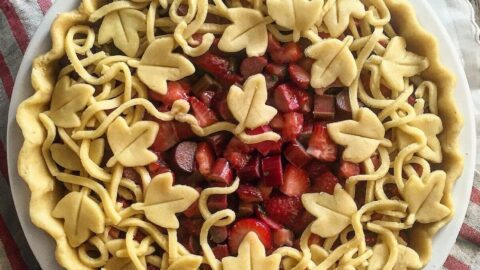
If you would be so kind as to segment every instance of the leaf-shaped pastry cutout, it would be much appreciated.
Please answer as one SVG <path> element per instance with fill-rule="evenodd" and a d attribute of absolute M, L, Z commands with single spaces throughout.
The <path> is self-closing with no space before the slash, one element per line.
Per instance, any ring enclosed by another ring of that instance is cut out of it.
<path fill-rule="evenodd" d="M 358 210 L 355 202 L 349 194 L 337 183 L 333 195 L 326 193 L 311 193 L 303 194 L 301 198 L 303 205 L 308 212 L 317 218 L 312 224 L 311 229 L 313 233 L 325 238 L 334 236 L 338 234 L 348 226 L 351 222 L 351 216 Z"/>
<path fill-rule="evenodd" d="M 105 270 L 137 270 L 133 262 L 130 258 L 125 258 L 111 257 L 107 262 L 105 266 L 104 265 Z M 145 262 L 145 258 L 140 258 L 141 261 Z"/>
<path fill-rule="evenodd" d="M 218 44 L 219 49 L 225 52 L 236 52 L 246 48 L 247 56 L 259 56 L 264 55 L 268 44 L 268 37 L 266 25 L 269 21 L 267 17 L 263 17 L 262 13 L 256 10 L 248 8 L 232 8 L 228 10 L 229 17 L 234 23 L 226 28 Z"/>
<path fill-rule="evenodd" d="M 52 212 L 52 216 L 56 218 L 64 218 L 64 229 L 70 245 L 74 247 L 78 247 L 90 237 L 91 232 L 98 233 L 96 234 L 104 232 L 105 222 L 104 214 L 99 204 L 92 199 L 87 195 L 80 192 L 71 192 L 59 201 Z"/>
<path fill-rule="evenodd" d="M 267 0 L 268 13 L 275 21 L 279 25 L 289 29 L 293 30 L 294 41 L 298 41 L 300 37 L 301 32 L 308 30 L 319 20 L 321 15 L 324 1 L 322 0 Z"/>
<path fill-rule="evenodd" d="M 434 171 L 423 179 L 423 182 L 419 177 L 412 175 L 405 185 L 403 197 L 408 204 L 408 209 L 410 214 L 414 214 L 417 221 L 421 223 L 429 223 L 438 221 L 444 218 L 451 213 L 450 209 L 441 203 L 441 200 L 443 196 L 446 178 L 445 172 L 441 171 Z"/>
<path fill-rule="evenodd" d="M 243 90 L 239 87 L 235 85 L 232 85 L 227 96 L 227 102 L 229 109 L 235 118 L 239 123 L 235 131 L 236 135 L 240 133 L 246 128 L 253 129 L 266 124 L 270 122 L 278 111 L 273 107 L 266 105 L 268 94 L 266 86 L 265 77 L 261 73 L 248 78 L 243 85 Z"/>
<path fill-rule="evenodd" d="M 412 249 L 403 245 L 397 244 L 398 253 L 397 260 L 394 265 L 392 269 L 399 270 L 416 269 L 420 269 L 423 265 L 420 259 L 418 254 Z M 380 244 L 376 244 L 373 248 L 373 252 L 372 256 L 368 259 L 368 270 L 379 270 L 383 269 L 389 257 L 389 250 L 386 244 L 382 243 Z"/>
<path fill-rule="evenodd" d="M 112 167 L 117 161 L 126 167 L 130 167 L 143 166 L 157 160 L 157 156 L 147 148 L 153 144 L 158 131 L 158 124 L 152 121 L 141 121 L 134 123 L 130 128 L 125 119 L 119 116 L 108 128 L 107 133 L 107 138 L 114 157 L 111 157 L 107 163 L 107 167 Z"/>
<path fill-rule="evenodd" d="M 184 255 L 178 259 L 173 263 L 169 266 L 167 270 L 198 270 L 202 262 L 202 257 L 194 255 L 188 255 Z"/>
<path fill-rule="evenodd" d="M 140 11 L 133 9 L 120 9 L 120 10 L 111 12 L 105 16 L 99 29 L 98 38 L 98 43 L 101 45 L 110 42 L 113 38 L 114 45 L 128 56 L 133 58 L 136 54 L 140 44 L 139 31 L 146 31 L 146 15 Z"/>
<path fill-rule="evenodd" d="M 343 85 L 350 86 L 356 77 L 358 72 L 354 57 L 349 49 L 349 45 L 353 42 L 353 38 L 349 36 L 343 40 L 343 42 L 337 39 L 326 39 L 310 46 L 304 51 L 307 56 L 316 60 L 312 66 L 311 75 L 311 85 L 315 88 L 323 88 L 328 86 L 335 82 L 338 78 Z"/>
<path fill-rule="evenodd" d="M 404 90 L 404 77 L 411 77 L 420 73 L 429 67 L 428 59 L 424 57 L 415 54 L 406 50 L 406 42 L 404 38 L 398 36 L 391 39 L 382 58 L 380 66 L 381 75 L 385 83 L 389 88 L 399 92 Z"/>
<path fill-rule="evenodd" d="M 262 243 L 254 232 L 249 232 L 244 238 L 241 243 L 238 250 L 238 257 L 226 257 L 222 259 L 223 270 L 275 270 L 279 269 L 281 258 L 280 254 L 273 254 L 267 257 L 266 255 L 265 249 Z"/>
<path fill-rule="evenodd" d="M 53 92 L 50 108 L 48 115 L 52 120 L 56 126 L 66 128 L 73 128 L 81 125 L 81 121 L 77 113 L 78 112 L 84 109 L 88 102 L 88 101 L 95 91 L 93 86 L 86 84 L 76 84 L 72 86 L 69 76 L 65 76 L 57 82 Z"/>
<path fill-rule="evenodd" d="M 150 89 L 163 95 L 167 93 L 167 81 L 176 81 L 181 79 L 194 73 L 195 69 L 192 63 L 187 58 L 180 54 L 172 52 L 175 44 L 174 39 L 170 37 L 164 37 L 156 40 L 149 45 L 141 59 L 137 72 L 139 77 Z"/>
<path fill-rule="evenodd" d="M 199 193 L 194 189 L 190 187 L 182 185 L 178 185 L 172 186 L 173 182 L 173 177 L 171 173 L 163 173 L 154 177 L 148 186 L 147 189 L 144 203 L 137 203 L 132 205 L 132 208 L 139 210 L 143 210 L 148 220 L 164 228 L 176 229 L 180 226 L 178 220 L 175 214 L 185 211 L 199 197 Z"/>
<path fill-rule="evenodd" d="M 336 0 L 334 5 L 326 12 L 323 18 L 323 21 L 327 27 L 329 34 L 333 37 L 339 37 L 347 28 L 351 17 L 359 19 L 363 18 L 365 15 L 365 8 L 361 1 L 357 0 Z"/>
<path fill-rule="evenodd" d="M 328 132 L 333 141 L 346 147 L 343 153 L 343 159 L 350 162 L 359 163 L 370 157 L 376 150 L 383 139 L 385 134 L 385 130 L 377 115 L 367 108 L 361 108 L 357 113 L 354 120 L 348 120 L 332 123 L 327 125 Z"/>
<path fill-rule="evenodd" d="M 418 116 L 413 120 L 408 123 L 408 125 L 419 129 L 425 134 L 427 140 L 427 144 L 424 148 L 417 152 L 417 155 L 428 160 L 432 162 L 439 163 L 442 161 L 442 151 L 440 143 L 437 137 L 443 130 L 443 125 L 441 119 L 437 115 L 431 114 L 423 114 Z M 402 149 L 407 146 L 417 141 L 416 139 L 404 132 L 399 129 L 398 128 L 396 136 L 398 144 L 399 149 Z"/>
<path fill-rule="evenodd" d="M 55 143 L 51 145 L 50 150 L 52 155 L 52 159 L 59 165 L 66 169 L 74 171 L 80 171 L 82 168 L 82 164 L 77 154 L 64 144 Z M 91 146 L 89 150 L 89 157 L 94 163 L 98 165 L 102 160 L 104 152 L 104 146 L 105 142 L 103 138 L 102 138 L 92 141 Z"/>

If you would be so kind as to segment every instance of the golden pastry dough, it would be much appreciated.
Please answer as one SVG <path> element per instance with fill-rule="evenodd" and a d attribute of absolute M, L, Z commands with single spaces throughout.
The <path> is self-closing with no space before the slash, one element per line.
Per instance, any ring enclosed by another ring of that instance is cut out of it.
<path fill-rule="evenodd" d="M 365 8 L 363 4 L 360 0 L 336 0 L 332 6 L 326 12 L 323 18 L 323 22 L 324 22 L 328 30 L 328 32 L 331 36 L 336 38 L 343 34 L 347 28 L 351 18 L 362 19 L 365 15 Z"/>
<path fill-rule="evenodd" d="M 55 143 L 50 146 L 50 150 L 52 155 L 52 159 L 59 165 L 66 169 L 74 171 L 80 171 L 83 167 L 80 159 L 74 151 L 70 149 L 67 145 Z M 95 164 L 99 165 L 103 158 L 105 142 L 103 138 L 92 141 L 91 146 L 88 153 L 89 157 Z"/>
<path fill-rule="evenodd" d="M 397 270 L 418 269 L 422 267 L 422 264 L 418 255 L 414 250 L 408 247 L 398 244 L 397 247 L 398 250 L 397 255 L 397 259 L 394 264 L 390 266 L 392 268 L 386 268 L 385 269 L 389 252 L 387 245 L 382 243 L 383 244 L 376 244 L 373 248 L 373 255 L 369 258 L 368 270 L 373 270 L 390 269 Z"/>

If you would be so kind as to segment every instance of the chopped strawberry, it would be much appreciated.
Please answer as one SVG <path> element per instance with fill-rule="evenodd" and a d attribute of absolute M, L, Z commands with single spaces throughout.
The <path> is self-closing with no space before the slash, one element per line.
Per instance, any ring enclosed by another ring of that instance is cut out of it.
<path fill-rule="evenodd" d="M 377 240 L 377 235 L 375 233 L 368 231 L 366 231 L 365 234 L 365 242 L 367 246 L 372 247 L 376 244 Z"/>
<path fill-rule="evenodd" d="M 184 230 L 190 235 L 197 237 L 199 237 L 203 221 L 201 218 L 186 218 L 181 221 L 182 226 L 182 230 Z"/>
<path fill-rule="evenodd" d="M 360 174 L 360 168 L 359 164 L 355 163 L 350 163 L 352 162 L 345 161 L 342 159 L 339 164 L 338 174 L 341 178 L 346 179 L 347 179 L 352 176 L 355 176 Z"/>
<path fill-rule="evenodd" d="M 162 102 L 165 105 L 169 107 L 173 104 L 175 100 L 182 99 L 187 100 L 188 98 L 188 94 L 190 91 L 190 87 L 186 82 L 180 81 L 168 81 L 167 84 L 167 92 L 164 96 L 158 93 L 153 91 L 149 91 L 149 97 L 154 100 Z"/>
<path fill-rule="evenodd" d="M 237 171 L 237 176 L 243 181 L 249 181 L 260 178 L 261 177 L 260 164 L 260 158 L 258 155 L 254 155 L 248 162 L 245 166 L 238 170 Z"/>
<path fill-rule="evenodd" d="M 274 98 L 275 106 L 279 111 L 284 112 L 289 112 L 298 110 L 300 107 L 297 96 L 295 92 L 298 91 L 294 85 L 290 84 L 282 84 L 278 86 L 277 86 L 274 91 Z"/>
<path fill-rule="evenodd" d="M 313 100 L 311 95 L 306 91 L 297 91 L 296 93 L 300 108 L 300 110 L 304 113 L 308 113 L 312 111 L 312 106 Z"/>
<path fill-rule="evenodd" d="M 170 121 L 166 122 L 158 120 L 157 122 L 159 127 L 158 133 L 152 146 L 152 150 L 159 152 L 163 152 L 169 149 L 179 142 L 180 141 L 178 137 L 176 135 L 174 122 Z"/>
<path fill-rule="evenodd" d="M 187 233 L 187 235 L 183 237 L 179 237 L 179 242 L 190 252 L 197 255 L 200 249 L 200 245 L 197 236 L 189 235 Z"/>
<path fill-rule="evenodd" d="M 158 160 L 149 164 L 148 166 L 148 170 L 150 174 L 151 177 L 153 177 L 159 174 L 172 171 L 168 168 L 168 167 L 166 163 L 162 160 Z"/>
<path fill-rule="evenodd" d="M 133 239 L 138 242 L 141 242 L 144 238 L 145 240 L 146 235 L 141 231 L 137 231 L 134 236 Z"/>
<path fill-rule="evenodd" d="M 184 140 L 195 136 L 189 124 L 176 121 L 173 121 L 174 125 L 174 129 L 176 137 L 180 140 Z"/>
<path fill-rule="evenodd" d="M 216 92 L 216 91 L 221 89 L 221 85 L 213 79 L 210 75 L 206 74 L 205 74 L 193 84 L 191 91 L 195 96 L 200 97 L 200 94 L 206 91 Z"/>
<path fill-rule="evenodd" d="M 277 41 L 275 37 L 270 33 L 268 33 L 268 43 L 267 50 L 270 54 L 271 53 L 278 51 L 282 49 L 282 46 L 279 41 Z"/>
<path fill-rule="evenodd" d="M 288 196 L 300 196 L 307 192 L 310 187 L 310 181 L 307 174 L 304 170 L 290 164 L 289 163 L 286 167 L 284 174 L 284 179 L 283 183 L 279 188 L 281 192 Z"/>
<path fill-rule="evenodd" d="M 215 256 L 215 257 L 217 260 L 221 260 L 224 258 L 229 256 L 230 254 L 229 249 L 227 244 L 219 244 L 221 245 L 217 245 L 212 248 L 212 251 Z"/>
<path fill-rule="evenodd" d="M 189 218 L 200 218 L 201 216 L 200 209 L 199 211 L 198 201 L 196 201 L 192 204 L 191 204 L 189 208 L 183 212 L 184 215 Z"/>
<path fill-rule="evenodd" d="M 262 202 L 263 200 L 262 195 L 259 189 L 255 186 L 242 184 L 243 185 L 240 185 L 236 191 L 236 192 L 240 199 L 241 200 L 248 203 L 255 203 Z"/>
<path fill-rule="evenodd" d="M 408 98 L 408 103 L 412 106 L 414 106 L 416 102 L 416 97 L 414 95 L 410 95 Z"/>
<path fill-rule="evenodd" d="M 291 80 L 301 89 L 307 89 L 310 85 L 310 74 L 301 67 L 298 65 L 294 64 L 290 64 L 288 68 L 289 75 Z"/>
<path fill-rule="evenodd" d="M 311 73 L 311 69 L 315 61 L 314 59 L 305 57 L 307 58 L 302 58 L 297 64 L 301 67 L 309 74 Z"/>
<path fill-rule="evenodd" d="M 281 158 L 278 154 L 274 156 L 269 156 L 262 159 L 262 170 L 263 176 L 262 178 L 267 186 L 281 186 L 283 183 L 283 175 Z"/>
<path fill-rule="evenodd" d="M 233 137 L 228 144 L 225 151 L 224 155 L 227 160 L 231 163 L 232 167 L 238 170 L 245 166 L 247 164 L 251 157 L 252 156 L 248 154 L 253 150 L 250 146 L 245 144 L 237 138 Z"/>
<path fill-rule="evenodd" d="M 255 214 L 257 218 L 266 224 L 272 229 L 274 230 L 283 228 L 283 226 L 274 221 L 270 218 L 269 218 L 265 212 L 265 210 L 260 207 L 262 206 L 256 205 L 255 208 Z"/>
<path fill-rule="evenodd" d="M 121 204 L 122 208 L 128 208 L 132 203 L 132 201 L 126 199 L 119 196 L 117 198 L 117 202 Z"/>
<path fill-rule="evenodd" d="M 110 227 L 110 229 L 108 231 L 108 235 L 113 239 L 117 239 L 121 237 L 121 231 L 118 229 L 114 227 Z"/>
<path fill-rule="evenodd" d="M 136 172 L 134 168 L 126 167 L 125 167 L 123 171 L 123 177 L 124 177 L 131 180 L 138 185 L 140 185 L 142 182 L 140 175 Z"/>
<path fill-rule="evenodd" d="M 303 210 L 297 217 L 295 220 L 294 224 L 291 229 L 298 235 L 301 235 L 304 231 L 315 219 L 315 217 L 305 210 Z"/>
<path fill-rule="evenodd" d="M 330 166 L 328 164 L 321 162 L 317 160 L 313 160 L 306 166 L 305 170 L 309 173 L 309 176 L 312 180 L 312 178 L 316 178 L 323 174 L 324 173 L 331 170 Z"/>
<path fill-rule="evenodd" d="M 284 126 L 282 130 L 282 138 L 286 141 L 291 141 L 296 139 L 298 135 L 302 132 L 303 128 L 303 114 L 295 112 L 284 113 Z"/>
<path fill-rule="evenodd" d="M 292 226 L 294 224 L 295 220 L 300 213 L 302 209 L 302 204 L 299 197 L 291 197 L 283 195 L 277 195 L 270 198 L 265 204 L 265 209 L 268 217 L 279 223 L 284 225 L 288 227 Z"/>
<path fill-rule="evenodd" d="M 390 198 L 396 197 L 401 198 L 401 196 L 397 186 L 395 185 L 397 184 L 386 184 L 384 187 L 385 194 Z"/>
<path fill-rule="evenodd" d="M 209 240 L 217 244 L 222 243 L 227 239 L 228 235 L 228 231 L 227 227 L 220 227 L 214 226 L 210 228 L 209 235 Z"/>
<path fill-rule="evenodd" d="M 211 172 L 208 177 L 208 180 L 213 181 L 225 183 L 229 186 L 233 180 L 233 172 L 228 161 L 224 158 L 221 158 L 216 160 L 211 170 Z"/>
<path fill-rule="evenodd" d="M 271 231 L 269 227 L 264 223 L 259 220 L 252 218 L 246 218 L 237 221 L 230 229 L 228 242 L 231 254 L 237 254 L 239 247 L 243 239 L 248 233 L 252 232 L 256 233 L 258 237 L 264 246 L 267 250 L 271 248 L 272 244 Z"/>
<path fill-rule="evenodd" d="M 277 154 L 281 152 L 282 143 L 281 139 L 277 141 L 265 141 L 250 145 L 254 148 L 264 156 L 266 156 L 270 154 Z M 249 135 L 256 135 L 271 131 L 271 130 L 270 126 L 266 125 L 264 125 L 252 130 L 248 130 L 245 132 Z"/>
<path fill-rule="evenodd" d="M 284 228 L 280 228 L 280 229 L 273 230 L 273 242 L 275 247 L 289 246 L 293 246 L 294 235 L 292 231 Z"/>
<path fill-rule="evenodd" d="M 220 91 L 215 95 L 215 97 L 213 102 L 214 104 L 214 108 L 221 118 L 222 119 L 229 122 L 234 122 L 236 121 L 230 110 L 228 106 L 226 92 Z"/>
<path fill-rule="evenodd" d="M 265 76 L 266 86 L 269 96 L 276 87 L 277 87 L 280 80 L 277 76 L 271 75 L 266 74 Z"/>
<path fill-rule="evenodd" d="M 331 194 L 333 194 L 336 184 L 340 182 L 339 181 L 338 179 L 334 174 L 329 171 L 327 171 L 318 177 L 313 179 L 312 187 L 312 191 L 317 192 L 325 192 Z"/>
<path fill-rule="evenodd" d="M 281 130 L 284 126 L 284 120 L 282 115 L 283 114 L 277 113 L 274 118 L 270 121 L 269 125 L 275 130 Z"/>
<path fill-rule="evenodd" d="M 265 72 L 270 75 L 272 75 L 277 77 L 280 79 L 284 79 L 284 78 L 286 75 L 287 71 L 287 67 L 283 65 L 273 64 L 275 63 L 268 63 L 265 68 Z"/>
<path fill-rule="evenodd" d="M 194 97 L 190 97 L 189 99 L 193 112 L 201 127 L 205 127 L 213 124 L 218 121 L 217 116 L 216 118 L 215 113 L 202 102 L 198 100 L 198 99 Z"/>
<path fill-rule="evenodd" d="M 285 148 L 284 153 L 285 157 L 289 162 L 298 167 L 301 168 L 307 164 L 312 160 L 312 157 L 307 153 L 305 149 L 298 141 L 293 141 L 295 142 L 292 142 Z"/>
<path fill-rule="evenodd" d="M 312 135 L 309 141 L 309 145 L 307 151 L 311 155 L 321 161 L 328 162 L 332 162 L 336 160 L 337 156 L 337 145 L 331 140 L 329 135 L 327 129 L 326 125 L 322 124 L 315 124 L 314 126 Z"/>
<path fill-rule="evenodd" d="M 232 67 L 230 62 L 226 59 L 211 52 L 206 53 L 193 59 L 194 63 L 200 67 L 203 70 L 215 76 L 223 85 L 228 87 L 236 83 L 241 83 L 243 80 L 243 78 L 237 74 L 236 74 L 231 71 Z"/>
<path fill-rule="evenodd" d="M 217 156 L 221 156 L 223 153 L 225 149 L 231 138 L 231 134 L 227 132 L 219 132 L 208 136 L 205 138 L 207 142 L 209 142 L 211 146 L 212 146 L 214 151 Z"/>
<path fill-rule="evenodd" d="M 211 212 L 212 211 L 213 212 L 225 209 L 228 207 L 228 200 L 226 195 L 218 194 L 217 194 L 210 196 L 208 199 L 207 205 Z"/>
<path fill-rule="evenodd" d="M 268 61 L 265 56 L 259 56 L 255 57 L 248 57 L 244 59 L 243 60 L 240 66 L 240 72 L 243 77 L 247 78 L 251 76 L 262 72 L 264 68 L 268 63 Z"/>
<path fill-rule="evenodd" d="M 214 99 L 215 94 L 216 94 L 215 92 L 210 90 L 206 90 L 198 94 L 197 96 L 200 101 L 208 107 L 211 107 Z"/>
<path fill-rule="evenodd" d="M 237 215 L 240 217 L 245 217 L 252 216 L 254 213 L 254 207 L 255 207 L 254 203 L 248 203 L 241 201 L 240 202 L 238 207 L 238 211 Z"/>
<path fill-rule="evenodd" d="M 413 163 L 411 164 L 413 168 L 419 176 L 421 176 L 423 172 L 423 168 L 420 164 L 416 163 Z"/>
<path fill-rule="evenodd" d="M 212 148 L 208 142 L 202 142 L 198 144 L 197 149 L 195 155 L 195 159 L 197 166 L 198 170 L 203 176 L 207 176 L 210 173 L 214 163 L 215 158 L 215 154 Z"/>
<path fill-rule="evenodd" d="M 307 146 L 313 132 L 313 128 L 314 122 L 311 114 L 304 114 L 304 120 L 303 129 L 299 136 L 297 140 L 305 147 Z"/>
<path fill-rule="evenodd" d="M 271 57 L 274 62 L 280 64 L 284 64 L 296 62 L 302 58 L 303 57 L 303 53 L 298 43 L 292 42 L 290 42 L 286 44 L 280 49 L 274 50 L 270 52 Z"/>

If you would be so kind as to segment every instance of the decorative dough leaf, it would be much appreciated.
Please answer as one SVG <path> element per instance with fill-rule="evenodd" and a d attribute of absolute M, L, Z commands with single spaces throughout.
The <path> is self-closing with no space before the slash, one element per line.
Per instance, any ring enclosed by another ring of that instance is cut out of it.
<path fill-rule="evenodd" d="M 113 38 L 114 45 L 128 56 L 133 58 L 136 54 L 140 44 L 139 31 L 146 31 L 146 15 L 140 11 L 133 9 L 120 9 L 120 10 L 111 12 L 105 16 L 99 30 L 98 41 L 100 45 L 110 42 Z"/>
<path fill-rule="evenodd" d="M 369 108 L 362 108 L 357 112 L 355 120 L 349 120 L 328 124 L 327 127 L 330 137 L 337 143 L 346 147 L 343 153 L 343 159 L 350 162 L 359 163 L 370 157 L 376 150 L 383 139 L 385 134 L 385 130 L 382 124 L 375 114 Z"/>
<path fill-rule="evenodd" d="M 275 21 L 279 25 L 289 29 L 293 30 L 294 41 L 298 41 L 300 37 L 301 32 L 308 30 L 318 21 L 321 15 L 324 1 L 322 0 L 267 0 L 268 13 Z"/>
<path fill-rule="evenodd" d="M 410 52 L 406 51 L 406 42 L 404 38 L 399 36 L 392 38 L 387 47 L 380 65 L 380 69 L 382 77 L 387 86 L 392 89 L 399 92 L 404 90 L 404 77 L 411 77 L 418 74 L 428 68 L 429 64 L 428 59 Z"/>
<path fill-rule="evenodd" d="M 392 269 L 396 270 L 419 269 L 423 266 L 418 254 L 412 249 L 408 247 L 401 245 L 397 244 L 398 254 L 397 260 L 394 265 Z M 389 256 L 389 250 L 386 244 L 382 243 L 383 244 L 376 244 L 373 248 L 373 255 L 369 258 L 368 265 L 368 270 L 383 270 Z"/>
<path fill-rule="evenodd" d="M 239 123 L 235 131 L 237 134 L 241 132 L 246 128 L 253 129 L 270 122 L 278 111 L 273 107 L 269 106 L 265 104 L 268 96 L 265 79 L 264 75 L 258 74 L 248 78 L 244 83 L 243 90 L 239 87 L 235 85 L 231 86 L 227 98 L 227 103 L 230 110 L 235 118 Z"/>
<path fill-rule="evenodd" d="M 365 8 L 363 4 L 358 0 L 336 0 L 335 4 L 325 13 L 323 20 L 331 36 L 336 38 L 340 36 L 347 29 L 351 16 L 355 18 L 362 19 L 365 15 Z"/>
<path fill-rule="evenodd" d="M 440 203 L 443 196 L 446 178 L 445 172 L 441 171 L 434 171 L 423 180 L 416 176 L 413 176 L 406 182 L 404 192 L 404 199 L 409 205 L 408 209 L 411 214 L 415 214 L 416 220 L 421 223 L 429 223 L 438 221 L 444 218 L 451 213 L 451 209 Z"/>
<path fill-rule="evenodd" d="M 324 238 L 331 237 L 339 233 L 351 223 L 351 216 L 358 210 L 355 202 L 349 194 L 338 184 L 336 184 L 333 196 L 327 193 L 310 193 L 302 195 L 302 202 L 306 210 L 311 214 L 317 218 L 312 224 L 311 228 L 312 232 Z"/>
<path fill-rule="evenodd" d="M 265 249 L 262 243 L 254 232 L 249 232 L 245 237 L 239 247 L 238 253 L 238 257 L 226 257 L 222 259 L 223 270 L 275 270 L 279 269 L 281 258 L 280 254 L 273 254 L 267 257 L 265 251 Z"/>
<path fill-rule="evenodd" d="M 173 263 L 169 266 L 167 270 L 198 270 L 202 262 L 202 257 L 194 255 L 184 255 L 178 259 Z"/>
<path fill-rule="evenodd" d="M 425 135 L 427 139 L 427 144 L 424 148 L 417 152 L 417 155 L 430 161 L 438 163 L 442 161 L 442 151 L 440 143 L 437 137 L 443 130 L 443 125 L 441 119 L 437 115 L 431 114 L 423 114 L 418 116 L 407 125 L 420 129 Z M 398 129 L 396 136 L 399 148 L 402 149 L 412 143 L 416 142 L 416 140 L 406 133 Z"/>
<path fill-rule="evenodd" d="M 63 144 L 56 143 L 51 145 L 50 150 L 52 155 L 52 159 L 59 165 L 66 169 L 74 171 L 80 171 L 82 168 L 82 164 L 80 159 L 75 152 L 72 151 L 67 145 Z M 103 157 L 104 151 L 104 147 L 105 141 L 101 138 L 96 140 L 92 141 L 89 151 L 89 156 L 92 161 L 98 165 L 101 161 Z"/>
<path fill-rule="evenodd" d="M 78 247 L 90 237 L 91 232 L 100 233 L 104 232 L 105 222 L 104 214 L 98 203 L 93 200 L 87 195 L 80 192 L 71 192 L 60 200 L 52 212 L 52 216 L 56 218 L 64 218 L 64 229 L 69 243 L 74 247 Z"/>
<path fill-rule="evenodd" d="M 119 116 L 109 127 L 107 131 L 107 138 L 110 146 L 113 152 L 113 157 L 107 162 L 107 166 L 112 167 L 118 160 L 123 166 L 130 167 L 143 166 L 157 160 L 157 156 L 146 148 L 150 147 L 153 143 L 158 131 L 158 124 L 151 121 L 141 121 L 134 123 L 130 128 L 127 124 L 126 120 Z"/>
<path fill-rule="evenodd" d="M 76 113 L 84 109 L 88 102 L 88 101 L 95 91 L 93 86 L 86 84 L 76 84 L 72 86 L 69 77 L 66 76 L 59 80 L 54 89 L 50 109 L 48 115 L 52 120 L 56 126 L 66 128 L 73 128 L 81 125 L 80 119 Z"/>
<path fill-rule="evenodd" d="M 167 93 L 167 80 L 172 81 L 179 80 L 194 73 L 195 69 L 192 63 L 182 55 L 177 53 L 172 53 L 175 43 L 173 38 L 169 37 L 165 37 L 156 40 L 149 45 L 144 54 L 140 62 L 138 69 L 138 76 L 150 89 L 163 95 Z"/>
<path fill-rule="evenodd" d="M 259 56 L 264 55 L 268 44 L 268 37 L 266 25 L 269 21 L 267 18 L 263 17 L 262 13 L 256 10 L 247 8 L 232 8 L 227 10 L 233 23 L 233 24 L 226 28 L 218 44 L 219 49 L 226 52 L 236 52 L 246 48 L 247 56 Z"/>
<path fill-rule="evenodd" d="M 163 173 L 154 177 L 148 186 L 147 189 L 144 203 L 137 203 L 132 205 L 132 208 L 139 210 L 143 210 L 147 219 L 159 226 L 166 228 L 175 229 L 179 228 L 179 223 L 175 214 L 186 210 L 192 203 L 196 201 L 199 196 L 198 192 L 194 189 L 190 187 L 182 185 L 176 185 L 172 187 L 173 181 L 173 177 L 171 173 Z"/>
<path fill-rule="evenodd" d="M 311 85 L 315 88 L 323 88 L 329 86 L 338 78 L 343 85 L 350 86 L 356 77 L 357 75 L 357 66 L 354 57 L 349 49 L 349 45 L 353 42 L 353 38 L 349 36 L 342 41 L 335 39 L 326 39 L 308 47 L 305 51 L 306 55 L 311 58 L 316 59 L 312 67 L 311 74 Z"/>

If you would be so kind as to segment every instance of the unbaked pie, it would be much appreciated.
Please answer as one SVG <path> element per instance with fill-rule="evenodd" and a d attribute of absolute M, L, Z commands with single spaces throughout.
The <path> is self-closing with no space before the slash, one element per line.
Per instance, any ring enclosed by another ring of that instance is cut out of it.
<path fill-rule="evenodd" d="M 32 193 L 30 211 L 32 222 L 56 239 L 56 260 L 67 269 L 176 269 L 251 270 L 298 269 L 420 269 L 429 261 L 432 236 L 453 217 L 451 189 L 462 170 L 463 161 L 457 146 L 457 137 L 463 122 L 453 100 L 454 78 L 439 62 L 438 47 L 433 37 L 423 31 L 417 22 L 412 8 L 403 0 L 154 0 L 104 1 L 84 0 L 77 10 L 58 16 L 51 29 L 52 49 L 33 62 L 32 83 L 36 93 L 19 106 L 17 118 L 25 139 L 18 162 L 19 173 L 28 184 Z"/>

